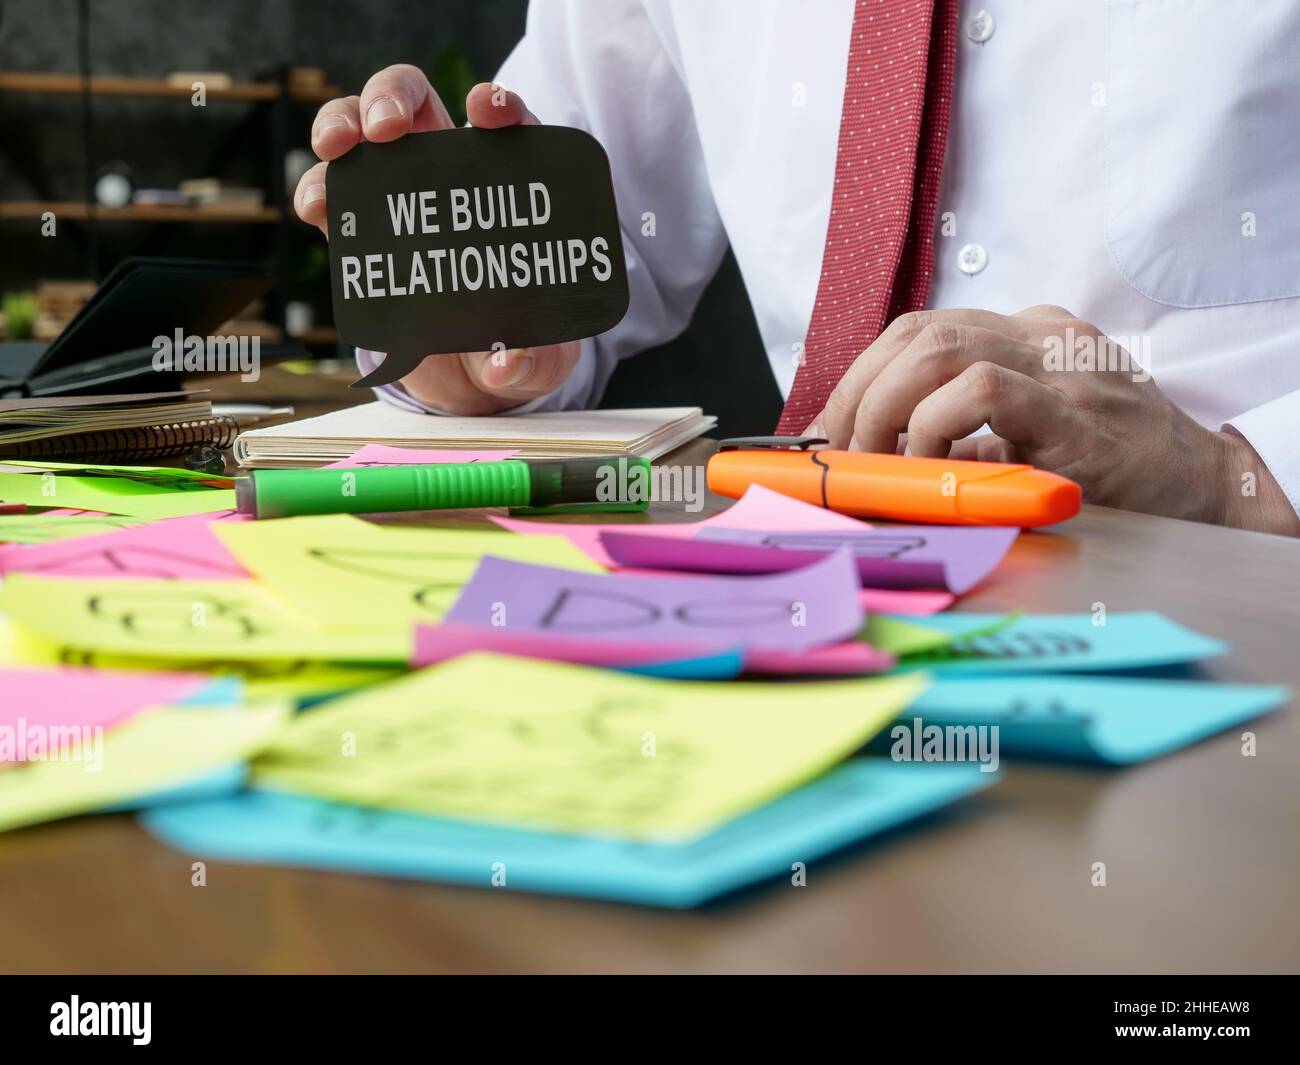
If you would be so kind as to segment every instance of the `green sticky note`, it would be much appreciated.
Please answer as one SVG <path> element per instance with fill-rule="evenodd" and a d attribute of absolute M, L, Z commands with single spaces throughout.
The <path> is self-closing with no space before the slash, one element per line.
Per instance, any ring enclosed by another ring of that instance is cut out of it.
<path fill-rule="evenodd" d="M 253 781 L 260 786 L 377 807 L 498 824 L 629 839 L 690 839 L 790 791 L 856 751 L 926 686 L 917 675 L 790 685 L 740 682 L 722 684 L 646 678 L 592 668 L 474 653 L 341 698 L 298 718 L 254 764 Z"/>
<path fill-rule="evenodd" d="M 17 515 L 0 515 L 0 543 L 36 544 L 109 532 L 143 523 L 142 519 L 113 515 L 98 516 L 42 515 L 21 514 Z"/>
<path fill-rule="evenodd" d="M 945 646 L 954 638 L 951 634 L 908 621 L 882 614 L 871 614 L 857 638 L 880 650 L 901 657 L 906 655 L 935 650 Z"/>
<path fill-rule="evenodd" d="M 230 481 L 234 478 L 225 475 L 172 467 L 153 467 L 62 462 L 40 462 L 0 458 L 0 472 L 19 472 L 42 471 L 62 473 L 81 473 L 120 477 L 160 484 L 197 481 Z"/>
<path fill-rule="evenodd" d="M 237 561 L 285 600 L 327 629 L 342 631 L 409 631 L 414 623 L 436 621 L 449 609 L 485 554 L 553 567 L 592 573 L 604 570 L 563 536 L 524 536 L 498 531 L 470 531 L 382 526 L 345 514 L 261 521 L 216 523 L 211 527 Z"/>
<path fill-rule="evenodd" d="M 137 517 L 149 520 L 231 510 L 235 508 L 235 490 L 209 488 L 195 481 L 181 480 L 165 484 L 153 484 L 124 477 L 70 475 L 47 471 L 43 473 L 0 473 L 0 501 L 38 506 L 80 509 Z"/>
<path fill-rule="evenodd" d="M 911 618 L 882 614 L 871 614 L 857 638 L 878 649 L 895 655 L 900 658 L 937 653 L 957 640 L 971 639 L 992 634 L 1014 623 L 1019 614 L 989 615 L 970 616 L 959 614 L 944 615 L 943 627 L 934 622 L 935 615 L 918 622 Z"/>

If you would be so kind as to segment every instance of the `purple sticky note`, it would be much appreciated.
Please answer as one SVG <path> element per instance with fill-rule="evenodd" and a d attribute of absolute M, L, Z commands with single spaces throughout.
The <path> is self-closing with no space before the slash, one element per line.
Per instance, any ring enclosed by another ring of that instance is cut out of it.
<path fill-rule="evenodd" d="M 652 542 L 635 534 L 610 532 L 602 533 L 602 543 L 608 555 L 621 565 L 721 573 L 783 572 L 840 550 L 851 551 L 862 586 L 879 589 L 928 589 L 963 594 L 998 566 L 1020 531 L 1013 527 L 954 527 L 928 526 L 881 526 L 863 530 L 794 532 L 707 528 L 690 540 Z"/>
<path fill-rule="evenodd" d="M 597 642 L 587 638 L 533 631 L 519 631 L 508 626 L 496 627 L 445 622 L 439 625 L 420 625 L 416 627 L 416 644 L 412 665 L 418 667 L 437 664 L 466 653 L 483 651 L 612 668 L 648 664 L 698 655 L 702 650 L 722 653 L 729 649 L 723 642 L 703 649 L 699 643 L 670 643 L 640 640 L 606 640 Z"/>
<path fill-rule="evenodd" d="M 785 550 L 756 543 L 732 542 L 728 539 L 708 537 L 704 529 L 695 537 L 675 539 L 607 529 L 599 534 L 600 543 L 609 558 L 619 567 L 632 567 L 642 570 L 673 570 L 715 574 L 762 575 L 781 573 L 807 566 L 824 557 L 826 552 Z M 768 535 L 741 530 L 724 530 L 738 538 Z"/>
<path fill-rule="evenodd" d="M 845 639 L 858 631 L 863 622 L 853 561 L 847 551 L 822 557 L 812 565 L 774 576 L 665 579 L 582 573 L 486 556 L 445 618 L 449 622 L 596 639 L 760 647 L 793 652 Z"/>

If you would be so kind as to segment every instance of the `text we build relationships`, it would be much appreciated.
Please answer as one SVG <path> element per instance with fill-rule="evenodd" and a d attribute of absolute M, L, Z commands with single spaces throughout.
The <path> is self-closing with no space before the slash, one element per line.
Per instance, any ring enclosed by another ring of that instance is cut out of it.
<path fill-rule="evenodd" d="M 406 253 L 383 253 L 341 256 L 344 299 L 369 298 L 436 292 L 569 284 L 579 281 L 585 269 L 597 281 L 607 281 L 613 275 L 607 238 L 599 236 L 590 239 L 568 238 L 505 242 L 457 248 L 435 247 Z M 551 195 L 543 182 L 532 182 L 517 197 L 513 184 L 449 189 L 446 200 L 452 232 L 510 230 L 546 225 L 551 215 Z M 440 234 L 441 226 L 436 190 L 386 195 L 389 216 L 394 237 Z"/>

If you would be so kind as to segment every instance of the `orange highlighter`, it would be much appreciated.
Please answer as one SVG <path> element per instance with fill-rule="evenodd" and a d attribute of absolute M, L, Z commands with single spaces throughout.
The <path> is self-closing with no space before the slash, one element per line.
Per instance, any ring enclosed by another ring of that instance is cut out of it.
<path fill-rule="evenodd" d="M 807 450 L 825 440 L 794 437 L 750 437 L 723 441 L 707 466 L 707 483 L 710 491 L 737 499 L 754 483 L 788 496 L 848 515 L 918 523 L 1036 527 L 1064 521 L 1079 513 L 1082 493 L 1078 483 L 1028 465 L 927 458 L 834 450 Z"/>

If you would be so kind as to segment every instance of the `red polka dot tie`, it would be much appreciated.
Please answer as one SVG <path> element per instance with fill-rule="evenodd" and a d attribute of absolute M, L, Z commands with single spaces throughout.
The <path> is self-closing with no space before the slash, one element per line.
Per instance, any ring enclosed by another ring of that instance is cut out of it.
<path fill-rule="evenodd" d="M 832 390 L 855 359 L 897 314 L 924 307 L 933 274 L 934 228 L 950 108 L 957 33 L 957 0 L 857 0 L 853 21 L 831 209 L 818 289 L 803 355 L 776 432 L 799 435 L 822 410 Z"/>

